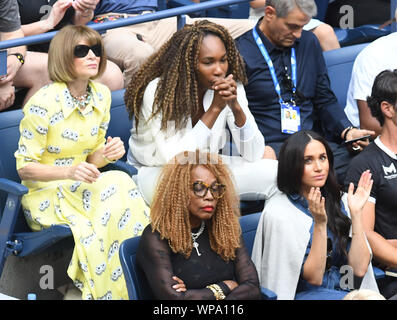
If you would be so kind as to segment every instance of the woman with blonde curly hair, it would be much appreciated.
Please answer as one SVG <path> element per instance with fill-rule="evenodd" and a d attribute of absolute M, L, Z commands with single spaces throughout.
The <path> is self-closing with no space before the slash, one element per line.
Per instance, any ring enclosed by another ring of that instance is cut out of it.
<path fill-rule="evenodd" d="M 233 173 L 240 196 L 245 195 L 244 200 L 265 198 L 275 185 L 277 161 L 265 159 L 272 150 L 266 149 L 263 137 L 258 128 L 254 118 L 249 110 L 244 88 L 247 79 L 243 62 L 232 38 L 225 28 L 209 21 L 203 20 L 178 30 L 167 43 L 147 61 L 133 77 L 127 88 L 125 95 L 126 105 L 134 122 L 129 143 L 128 162 L 139 169 L 137 180 L 146 201 L 150 204 L 154 191 L 153 187 L 163 166 L 178 153 L 186 150 L 193 151 L 197 149 L 217 153 L 221 149 L 228 156 L 223 159 Z M 238 156 L 229 156 L 231 140 L 236 148 Z"/>
<path fill-rule="evenodd" d="M 146 227 L 141 238 L 137 255 L 137 261 L 146 275 L 153 293 L 157 299 L 260 299 L 259 281 L 256 270 L 243 244 L 239 222 L 239 201 L 228 168 L 223 164 L 220 156 L 208 153 L 197 152 L 184 152 L 178 155 L 163 167 L 151 210 L 151 224 Z"/>

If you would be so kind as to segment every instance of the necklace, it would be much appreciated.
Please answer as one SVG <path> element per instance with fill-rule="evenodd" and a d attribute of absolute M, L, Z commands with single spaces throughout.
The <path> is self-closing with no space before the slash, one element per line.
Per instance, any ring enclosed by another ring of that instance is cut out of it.
<path fill-rule="evenodd" d="M 77 106 L 80 110 L 84 110 L 85 108 L 89 103 L 91 99 L 91 90 L 90 86 L 87 86 L 86 92 L 82 95 L 77 97 L 71 94 L 70 89 L 69 90 L 70 94 L 72 98 L 74 104 L 78 105 Z"/>
<path fill-rule="evenodd" d="M 197 233 L 193 233 L 193 231 L 191 234 L 193 242 L 193 246 L 196 250 L 198 256 L 201 256 L 201 254 L 198 249 L 199 245 L 196 241 L 197 238 L 201 235 L 204 230 L 205 224 L 203 220 L 202 222 L 199 231 Z"/>

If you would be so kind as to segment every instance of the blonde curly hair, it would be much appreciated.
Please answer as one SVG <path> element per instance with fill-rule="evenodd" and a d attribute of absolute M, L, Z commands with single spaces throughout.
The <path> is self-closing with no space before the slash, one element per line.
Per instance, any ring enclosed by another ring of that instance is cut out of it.
<path fill-rule="evenodd" d="M 190 195 L 191 183 L 190 179 L 192 170 L 198 166 L 204 166 L 215 176 L 218 182 L 226 186 L 225 194 L 218 200 L 213 217 L 206 222 L 209 232 L 211 249 L 216 252 L 226 261 L 235 259 L 236 249 L 240 247 L 241 228 L 238 219 L 240 215 L 239 204 L 239 199 L 234 187 L 229 170 L 218 155 L 197 150 L 193 152 L 186 151 L 174 157 L 168 164 L 164 166 L 162 171 L 151 208 L 151 221 L 152 231 L 158 231 L 162 239 L 167 239 L 172 251 L 184 255 L 187 259 L 190 255 L 193 247 L 191 235 L 190 214 L 188 208 L 190 201 Z"/>

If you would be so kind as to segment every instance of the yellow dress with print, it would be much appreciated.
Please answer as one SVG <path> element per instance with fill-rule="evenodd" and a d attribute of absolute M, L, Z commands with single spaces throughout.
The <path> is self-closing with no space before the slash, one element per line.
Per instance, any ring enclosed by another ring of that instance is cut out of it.
<path fill-rule="evenodd" d="M 22 198 L 22 204 L 28 224 L 34 231 L 57 224 L 66 224 L 70 226 L 74 237 L 75 247 L 67 273 L 82 292 L 83 299 L 129 299 L 118 253 L 121 242 L 126 239 L 140 234 L 149 222 L 149 210 L 130 176 L 120 171 L 108 171 L 101 174 L 97 181 L 91 184 L 72 180 L 38 181 L 21 181 L 30 191 Z M 42 88 L 30 99 L 23 109 L 24 117 L 19 125 L 21 134 L 18 150 L 14 153 L 17 160 L 17 170 L 32 162 L 55 166 L 71 166 L 87 160 L 87 156 L 104 146 L 106 131 L 109 123 L 111 95 L 108 88 L 98 83 L 89 82 L 90 100 L 83 112 L 77 107 L 66 85 L 62 83 L 53 83 Z"/>

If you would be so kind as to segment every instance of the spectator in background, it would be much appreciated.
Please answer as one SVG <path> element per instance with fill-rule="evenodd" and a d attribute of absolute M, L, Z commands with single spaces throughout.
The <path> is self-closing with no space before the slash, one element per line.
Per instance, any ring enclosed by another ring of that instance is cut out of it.
<path fill-rule="evenodd" d="M 245 200 L 266 198 L 274 190 L 277 160 L 272 149 L 265 146 L 264 140 L 248 108 L 243 85 L 246 81 L 244 65 L 231 36 L 223 26 L 202 19 L 177 31 L 165 45 L 146 62 L 134 76 L 126 89 L 125 100 L 130 116 L 134 116 L 133 125 L 129 142 L 128 162 L 138 168 L 137 183 L 147 202 L 151 203 L 155 185 L 162 166 L 181 151 L 205 150 L 215 153 L 224 148 L 228 149 L 232 140 L 238 152 L 237 156 L 224 155 L 224 161 L 233 173 L 240 197 Z M 232 137 L 226 129 L 227 124 Z"/>
<path fill-rule="evenodd" d="M 318 39 L 323 50 L 324 51 L 332 50 L 340 48 L 340 45 L 336 35 L 332 27 L 317 19 L 312 18 L 303 28 L 303 30 L 311 31 L 315 34 Z M 250 2 L 250 19 L 258 20 L 264 15 L 264 11 L 266 3 L 266 0 L 254 0 Z"/>
<path fill-rule="evenodd" d="M 85 26 L 66 26 L 56 34 L 50 44 L 48 65 L 50 78 L 53 82 L 37 91 L 24 107 L 24 117 L 21 121 L 19 147 L 15 153 L 18 173 L 23 183 L 30 191 L 22 197 L 22 204 L 28 224 L 34 230 L 40 230 L 56 224 L 65 224 L 69 226 L 74 237 L 75 248 L 67 273 L 82 292 L 83 299 L 128 299 L 128 294 L 120 263 L 118 252 L 119 246 L 123 240 L 140 234 L 149 221 L 149 211 L 132 179 L 123 172 L 114 170 L 101 173 L 98 169 L 121 158 L 126 151 L 120 137 L 105 137 L 110 118 L 111 95 L 107 87 L 92 80 L 99 76 L 105 70 L 106 62 L 101 36 L 95 31 Z"/>
<path fill-rule="evenodd" d="M 354 158 L 349 167 L 346 181 L 357 183 L 362 172 L 369 169 L 373 174 L 374 184 L 368 201 L 365 205 L 363 213 L 363 225 L 374 255 L 374 264 L 383 269 L 397 267 L 397 218 L 396 214 L 397 208 L 397 96 L 397 71 L 384 70 L 376 77 L 373 85 L 371 94 L 367 99 L 367 103 L 371 111 L 371 115 L 377 119 L 382 129 L 379 136 L 360 154 Z M 380 292 L 388 299 L 397 294 L 397 277 L 386 277 L 378 281 Z"/>
<path fill-rule="evenodd" d="M 151 224 L 146 227 L 141 238 L 137 254 L 137 261 L 145 273 L 155 298 L 164 300 L 179 299 L 212 300 L 237 299 L 261 299 L 257 272 L 244 245 L 239 222 L 239 201 L 227 166 L 223 164 L 220 155 L 197 151 L 177 155 L 163 168 L 151 211 Z"/>
<path fill-rule="evenodd" d="M 316 14 L 316 6 L 314 0 L 304 0 L 297 2 L 293 0 L 268 0 L 264 13 L 264 17 L 258 22 L 254 29 L 247 32 L 236 40 L 238 48 L 245 61 L 248 83 L 245 87 L 250 109 L 267 143 L 275 150 L 277 154 L 283 142 L 290 134 L 303 129 L 311 130 L 318 127 L 328 140 L 334 153 L 336 170 L 340 182 L 343 183 L 346 169 L 351 157 L 345 146 L 339 145 L 341 141 L 360 137 L 375 132 L 353 128 L 351 124 L 331 89 L 323 56 L 322 50 L 316 37 L 310 32 L 303 30 L 304 25 L 308 23 L 312 16 Z M 296 117 L 294 122 L 286 121 L 285 116 L 287 110 Z M 360 142 L 354 147 L 365 146 L 365 142 Z"/>
<path fill-rule="evenodd" d="M 26 48 L 25 46 L 16 47 L 7 49 L 7 75 L 0 75 L 0 111 L 4 110 L 12 105 L 15 99 L 15 85 L 14 83 L 16 75 L 20 72 L 21 68 L 25 62 Z M 18 5 L 16 0 L 5 0 L 0 2 L 0 40 L 3 41 L 23 37 L 24 35 L 21 29 L 20 20 L 18 10 Z"/>
<path fill-rule="evenodd" d="M 375 77 L 382 71 L 389 69 L 397 69 L 397 60 L 394 53 L 397 52 L 397 33 L 394 32 L 389 35 L 384 36 L 377 39 L 366 46 L 357 56 L 354 63 L 346 100 L 345 113 L 354 126 L 374 131 L 377 137 L 382 129 L 377 119 L 373 117 L 367 103 L 367 98 L 371 93 Z"/>
<path fill-rule="evenodd" d="M 20 14 L 22 26 L 22 30 L 25 36 L 38 35 L 53 30 L 58 30 L 69 24 L 83 25 L 89 22 L 93 16 L 93 10 L 96 6 L 97 0 L 84 0 L 87 4 L 84 6 L 80 4 L 81 0 L 53 0 L 49 1 L 45 0 L 18 0 Z M 28 51 L 25 58 L 26 62 L 14 82 L 16 87 L 29 88 L 24 99 L 24 103 L 39 89 L 50 82 L 47 68 L 48 52 L 48 43 L 32 45 L 28 47 Z M 124 85 L 121 71 L 114 63 L 109 62 L 104 73 L 97 81 L 107 85 L 111 91 L 121 89 Z"/>
<path fill-rule="evenodd" d="M 110 60 L 115 62 L 124 72 L 124 80 L 126 87 L 132 76 L 146 60 L 150 55 L 159 50 L 162 45 L 177 31 L 177 17 L 172 17 L 164 19 L 108 30 L 104 36 L 105 49 Z M 93 21 L 97 23 L 119 19 L 155 12 L 158 8 L 158 0 L 137 0 L 133 1 L 125 0 L 100 0 L 95 11 L 95 18 Z M 250 29 L 255 25 L 254 21 L 247 19 L 236 19 L 204 18 L 226 27 L 234 38 L 240 35 Z M 190 24 L 203 18 L 191 18 L 187 16 L 186 23 Z M 79 0 L 84 2 L 89 0 Z"/>
<path fill-rule="evenodd" d="M 276 193 L 267 201 L 257 229 L 252 254 L 252 258 L 257 269 L 261 285 L 275 292 L 279 299 L 320 300 L 340 300 L 353 288 L 364 288 L 378 291 L 371 264 L 371 251 L 366 239 L 362 222 L 363 208 L 369 196 L 372 184 L 371 174 L 368 170 L 361 174 L 355 192 L 352 184 L 349 185 L 347 197 L 347 208 L 342 201 L 342 193 L 336 179 L 333 168 L 333 154 L 325 139 L 313 131 L 304 130 L 294 134 L 285 141 L 280 151 L 278 167 L 277 185 L 281 193 Z M 341 267 L 347 265 L 352 267 L 348 284 L 349 289 L 343 287 Z"/>

